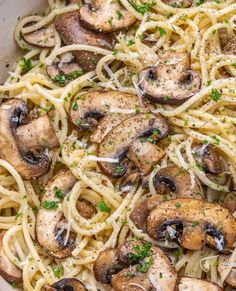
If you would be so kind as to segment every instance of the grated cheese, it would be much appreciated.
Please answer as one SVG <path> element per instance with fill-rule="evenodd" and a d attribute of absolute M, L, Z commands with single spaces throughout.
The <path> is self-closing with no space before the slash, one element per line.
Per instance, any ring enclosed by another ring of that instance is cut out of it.
<path fill-rule="evenodd" d="M 119 159 L 117 157 L 116 159 L 114 158 L 98 157 L 93 155 L 89 155 L 88 158 L 89 160 L 96 161 L 111 163 L 119 163 Z"/>

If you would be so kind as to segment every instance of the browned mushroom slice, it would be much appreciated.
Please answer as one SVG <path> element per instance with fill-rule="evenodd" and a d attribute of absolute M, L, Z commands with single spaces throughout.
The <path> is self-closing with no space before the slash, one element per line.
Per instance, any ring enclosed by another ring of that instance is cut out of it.
<path fill-rule="evenodd" d="M 100 120 L 98 125 L 96 129 L 90 137 L 90 141 L 96 143 L 101 143 L 101 142 L 106 135 L 107 135 L 109 131 L 115 127 L 121 122 L 128 117 L 127 116 L 126 114 L 109 114 L 105 116 Z"/>
<path fill-rule="evenodd" d="M 227 39 L 227 41 L 223 48 L 223 52 L 226 54 L 231 54 L 236 55 L 236 37 L 232 38 Z"/>
<path fill-rule="evenodd" d="M 94 212 L 94 207 L 91 205 L 86 201 L 84 201 L 78 200 L 76 203 L 76 208 L 81 216 L 86 219 L 90 219 L 92 216 Z"/>
<path fill-rule="evenodd" d="M 7 231 L 2 231 L 0 234 L 0 274 L 4 279 L 10 283 L 14 283 L 12 282 L 18 283 L 22 282 L 22 271 L 13 264 L 6 254 L 3 248 L 3 238 L 6 232 Z"/>
<path fill-rule="evenodd" d="M 95 33 L 83 27 L 79 18 L 79 12 L 77 11 L 63 14 L 57 16 L 55 20 L 55 26 L 60 36 L 65 44 L 68 45 L 76 44 L 87 45 L 93 46 L 106 49 L 112 49 L 112 40 L 110 36 L 99 33 Z M 98 54 L 92 52 L 84 51 L 76 51 L 73 53 L 76 59 L 76 60 L 83 70 L 88 71 L 94 70 L 98 62 L 102 56 Z"/>
<path fill-rule="evenodd" d="M 119 111 L 125 110 L 126 112 L 130 110 L 135 110 L 138 105 L 138 96 L 122 92 L 109 90 L 109 91 L 96 90 L 87 94 L 84 98 L 78 99 L 73 102 L 71 107 L 70 114 L 72 122 L 77 126 L 79 130 L 84 130 L 96 124 L 98 119 L 111 112 L 112 111 Z M 113 115 L 111 118 L 111 122 L 116 122 L 114 123 L 118 124 L 121 122 L 117 118 L 113 119 Z M 147 105 L 145 110 L 147 110 L 153 107 Z M 110 130 L 110 124 L 109 126 L 109 132 Z M 111 124 L 112 128 L 114 126 Z M 78 104 L 75 106 L 73 105 Z"/>
<path fill-rule="evenodd" d="M 117 250 L 115 249 L 108 248 L 100 253 L 94 265 L 93 270 L 95 278 L 98 282 L 100 282 L 104 284 L 109 284 L 111 281 L 112 275 L 118 272 L 122 269 L 122 265 L 118 262 L 117 255 Z"/>
<path fill-rule="evenodd" d="M 45 192 L 42 198 L 41 205 L 37 215 L 36 224 L 36 233 L 37 239 L 39 244 L 48 251 L 51 256 L 58 258 L 64 258 L 70 255 L 72 250 L 75 246 L 74 236 L 70 233 L 70 229 L 67 222 L 65 220 L 61 220 L 63 216 L 63 212 L 61 206 L 61 201 L 66 194 L 70 191 L 76 182 L 77 179 L 72 174 L 69 170 L 62 170 L 51 180 L 50 180 L 45 188 Z"/>
<path fill-rule="evenodd" d="M 166 120 L 159 114 L 152 114 L 152 112 L 147 120 L 146 113 L 140 113 L 136 115 L 126 119 L 108 133 L 101 143 L 98 148 L 98 156 L 101 158 L 106 158 L 117 159 L 120 161 L 116 163 L 102 162 L 98 162 L 99 167 L 108 175 L 112 177 L 120 177 L 124 175 L 127 170 L 128 162 L 126 158 L 127 153 L 130 147 L 134 141 L 142 137 L 148 137 L 152 136 L 152 139 L 157 141 L 165 137 L 168 133 L 169 128 Z"/>
<path fill-rule="evenodd" d="M 200 291 L 198 290 L 205 291 L 223 291 L 223 289 L 221 287 L 214 283 L 208 281 L 195 278 L 186 277 L 182 277 L 179 283 L 178 288 L 179 291 Z"/>
<path fill-rule="evenodd" d="M 162 250 L 156 247 L 152 247 L 149 253 L 145 256 L 145 251 L 147 247 L 142 248 L 141 246 L 137 245 L 131 253 L 130 258 L 137 256 L 143 257 L 140 253 L 144 254 L 144 257 L 140 260 L 138 264 L 122 270 L 122 271 L 112 277 L 112 286 L 115 291 L 134 290 L 144 290 L 149 291 L 153 290 L 172 291 L 176 290 L 177 280 L 177 275 L 175 271 L 170 262 Z M 145 242 L 144 245 L 148 245 Z"/>
<path fill-rule="evenodd" d="M 195 94 L 200 90 L 201 80 L 197 72 L 191 70 L 190 61 L 190 55 L 185 53 L 174 53 L 172 52 L 161 58 L 160 63 L 155 66 L 147 68 L 142 71 L 139 76 L 139 86 L 144 96 L 153 102 L 177 105 L 181 104 Z"/>
<path fill-rule="evenodd" d="M 109 32 L 116 31 L 124 29 L 127 29 L 136 22 L 136 18 L 118 1 L 111 1 L 107 2 L 106 0 L 100 0 L 98 1 L 92 0 L 88 2 L 90 3 L 85 3 L 80 9 L 80 17 L 84 24 L 90 29 L 100 32 L 100 31 L 105 32 Z"/>
<path fill-rule="evenodd" d="M 225 197 L 223 202 L 223 206 L 229 210 L 231 214 L 235 214 L 233 213 L 236 212 L 236 192 L 234 191 L 227 193 Z"/>
<path fill-rule="evenodd" d="M 65 278 L 57 282 L 50 286 L 45 286 L 44 289 L 46 291 L 67 291 L 65 290 L 72 291 L 87 291 L 87 290 L 82 282 L 77 279 L 73 278 Z"/>
<path fill-rule="evenodd" d="M 59 145 L 57 138 L 49 120 L 48 116 L 41 117 L 28 123 L 28 109 L 26 103 L 19 99 L 11 99 L 0 106 L 0 153 L 1 157 L 13 165 L 24 179 L 29 179 L 41 176 L 48 172 L 51 162 L 49 156 L 43 153 L 42 149 L 49 148 L 53 148 Z"/>
<path fill-rule="evenodd" d="M 146 176 L 147 175 L 152 171 L 154 166 L 162 159 L 165 154 L 164 150 L 160 147 L 150 142 L 143 141 L 137 140 L 131 146 L 129 150 L 128 157 L 129 159 L 133 161 L 134 165 L 139 169 L 140 169 L 141 173 Z"/>
<path fill-rule="evenodd" d="M 151 249 L 151 243 L 140 240 L 135 239 L 133 240 L 128 240 L 123 244 L 118 247 L 117 252 L 116 254 L 119 262 L 124 266 L 128 266 L 134 263 L 136 263 L 140 260 L 139 256 L 142 252 L 143 251 L 145 252 Z"/>
<path fill-rule="evenodd" d="M 191 0 L 176 0 L 178 1 L 174 0 L 163 0 L 164 3 L 173 7 L 180 8 L 187 8 L 191 6 L 193 1 Z"/>
<path fill-rule="evenodd" d="M 164 239 L 167 237 L 173 238 L 179 242 L 183 243 L 183 239 L 180 240 L 184 228 L 192 223 L 192 230 L 195 234 L 195 226 L 203 226 L 204 232 L 201 236 L 202 240 L 199 240 L 199 250 L 201 247 L 201 241 L 205 240 L 205 236 L 207 234 L 206 243 L 209 243 L 208 236 L 214 240 L 214 245 L 210 245 L 220 251 L 226 252 L 233 249 L 236 237 L 236 222 L 234 218 L 227 209 L 217 204 L 201 200 L 185 198 L 178 198 L 163 202 L 150 212 L 147 222 L 147 231 L 150 236 L 155 239 Z M 200 236 L 199 228 L 196 228 L 196 235 Z M 191 240 L 187 245 L 191 249 Z M 194 241 L 194 249 L 196 249 L 196 245 Z M 190 237 L 194 237 L 192 233 Z M 189 238 L 188 234 L 186 238 Z"/>
<path fill-rule="evenodd" d="M 49 65 L 46 67 L 47 73 L 52 80 L 60 85 L 65 85 L 75 78 L 77 78 L 83 74 L 83 72 L 81 68 L 78 64 L 77 62 L 72 60 L 73 61 L 65 62 L 57 62 L 51 65 Z"/>
<path fill-rule="evenodd" d="M 203 225 L 198 225 L 198 222 L 193 222 L 191 223 L 185 223 L 182 233 L 181 237 L 179 238 L 179 242 L 181 246 L 185 249 L 197 250 L 202 249 L 202 248 L 206 243 L 206 239 L 205 230 Z M 170 231 L 171 233 L 171 228 Z"/>
<path fill-rule="evenodd" d="M 230 263 L 229 263 L 230 256 L 222 255 L 219 256 L 219 261 L 218 270 L 220 274 L 226 269 L 224 268 L 228 268 Z M 225 281 L 229 284 L 234 287 L 236 287 L 236 267 L 235 263 L 231 263 L 232 264 L 232 268 L 229 274 L 226 278 Z"/>
<path fill-rule="evenodd" d="M 137 172 L 132 172 L 124 176 L 121 181 L 119 186 L 119 190 L 123 193 L 129 192 L 135 184 L 139 181 L 141 177 L 140 173 L 136 171 Z"/>
<path fill-rule="evenodd" d="M 200 189 L 198 182 L 195 177 L 190 175 L 186 170 L 177 166 L 173 164 L 163 168 L 159 170 L 153 178 L 153 182 L 158 193 L 159 194 L 165 194 L 173 196 L 182 197 L 189 197 L 194 198 L 201 199 L 203 194 Z"/>
<path fill-rule="evenodd" d="M 23 39 L 28 43 L 34 46 L 40 47 L 43 48 L 51 48 L 55 46 L 55 39 L 54 35 L 55 33 L 55 29 L 54 24 L 52 24 L 47 27 L 43 28 L 40 29 L 26 34 L 22 34 Z"/>

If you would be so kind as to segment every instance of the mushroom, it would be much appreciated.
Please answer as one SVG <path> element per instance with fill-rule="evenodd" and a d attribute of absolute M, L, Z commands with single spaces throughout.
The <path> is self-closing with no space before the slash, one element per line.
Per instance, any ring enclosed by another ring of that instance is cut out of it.
<path fill-rule="evenodd" d="M 92 216 L 94 212 L 94 207 L 91 205 L 85 200 L 81 201 L 82 200 L 78 200 L 76 203 L 76 208 L 79 213 L 82 217 L 86 219 L 90 219 Z"/>
<path fill-rule="evenodd" d="M 68 257 L 71 253 L 75 246 L 75 240 L 74 235 L 70 233 L 70 226 L 65 220 L 61 220 L 63 216 L 63 213 L 61 205 L 61 200 L 70 192 L 77 180 L 75 176 L 68 170 L 61 170 L 55 175 L 53 179 L 49 181 L 45 188 L 45 192 L 43 196 L 41 201 L 41 205 L 37 215 L 36 224 L 36 234 L 38 242 L 40 246 L 47 250 L 50 255 L 57 258 L 63 258 Z M 63 233 L 66 232 L 66 235 Z"/>
<path fill-rule="evenodd" d="M 198 290 L 205 291 L 223 291 L 223 289 L 221 287 L 214 283 L 208 281 L 195 278 L 186 277 L 182 277 L 179 283 L 178 288 L 179 291 L 200 291 Z"/>
<path fill-rule="evenodd" d="M 87 290 L 82 282 L 77 279 L 73 278 L 65 278 L 58 281 L 52 285 L 50 286 L 45 286 L 44 289 L 46 291 L 87 291 Z"/>
<path fill-rule="evenodd" d="M 229 210 L 231 214 L 234 214 L 236 211 L 236 192 L 234 191 L 232 191 L 226 194 L 222 205 Z"/>
<path fill-rule="evenodd" d="M 162 250 L 154 246 L 149 249 L 150 243 L 142 242 L 138 241 L 136 242 L 132 242 L 131 246 L 126 246 L 124 252 L 132 251 L 128 253 L 128 258 L 136 265 L 130 265 L 130 267 L 124 269 L 117 274 L 113 275 L 111 284 L 115 291 L 130 290 L 144 290 L 149 291 L 153 290 L 172 291 L 176 290 L 177 280 L 177 275 L 169 260 L 166 256 Z"/>
<path fill-rule="evenodd" d="M 111 36 L 93 32 L 83 27 L 79 18 L 79 11 L 74 11 L 68 13 L 62 14 L 57 16 L 55 20 L 55 27 L 63 41 L 67 45 L 77 44 L 84 45 L 88 45 L 105 49 L 111 49 L 113 45 Z M 74 51 L 73 53 L 77 62 L 81 66 L 84 71 L 88 71 L 95 70 L 96 66 L 98 62 L 102 56 L 96 53 L 83 50 L 84 51 Z"/>
<path fill-rule="evenodd" d="M 123 29 L 127 29 L 131 26 L 136 22 L 136 18 L 123 6 L 121 2 L 115 1 L 111 1 L 101 0 L 97 1 L 93 0 L 88 1 L 90 2 L 84 4 L 80 9 L 80 17 L 84 24 L 90 29 L 94 30 L 98 32 L 109 32 L 118 31 Z"/>
<path fill-rule="evenodd" d="M 190 55 L 186 53 L 169 52 L 164 56 L 160 60 L 159 64 L 142 70 L 139 76 L 139 86 L 144 96 L 151 101 L 157 103 L 179 105 L 181 104 L 198 92 L 200 90 L 201 80 L 198 73 L 192 70 L 190 64 Z"/>
<path fill-rule="evenodd" d="M 135 111 L 139 103 L 138 98 L 136 95 L 111 90 L 107 91 L 97 90 L 86 94 L 86 96 L 80 99 L 74 100 L 71 107 L 70 114 L 72 122 L 76 125 L 79 130 L 85 130 L 93 126 L 97 123 L 97 120 L 105 115 L 114 111 L 122 112 L 123 111 L 127 112 L 131 111 Z M 104 131 L 109 132 L 111 127 L 112 128 L 120 123 L 121 119 L 112 114 L 109 118 L 105 119 L 104 123 L 105 122 L 109 121 L 109 127 L 104 129 Z M 146 111 L 152 108 L 152 107 L 146 104 L 145 109 Z M 74 104 L 78 104 L 75 107 Z M 104 134 L 101 136 L 104 137 Z"/>
<path fill-rule="evenodd" d="M 163 0 L 164 3 L 170 6 L 178 8 L 187 8 L 191 6 L 193 1 L 191 0 L 176 0 L 178 1 L 174 0 Z"/>
<path fill-rule="evenodd" d="M 187 245 L 187 249 L 201 249 L 204 242 L 222 252 L 227 252 L 233 249 L 236 237 L 236 222 L 234 218 L 230 213 L 229 210 L 217 204 L 197 199 L 183 198 L 178 198 L 160 203 L 149 213 L 147 221 L 147 231 L 150 236 L 155 239 L 165 239 L 166 237 L 170 237 L 180 243 L 180 245 Z M 194 237 L 196 233 L 196 239 L 199 242 L 197 246 L 195 239 L 193 245 L 191 245 L 191 241 Z M 184 234 L 184 242 L 182 234 Z M 187 232 L 185 229 L 187 226 Z"/>
<path fill-rule="evenodd" d="M 222 255 L 220 255 L 219 258 L 218 272 L 221 274 L 225 269 L 225 268 L 229 266 L 230 263 L 229 262 L 230 256 Z M 236 287 L 236 267 L 235 263 L 232 263 L 233 266 L 229 274 L 226 278 L 225 281 L 229 284 L 234 287 Z"/>
<path fill-rule="evenodd" d="M 55 46 L 55 29 L 54 24 L 52 24 L 47 27 L 44 27 L 35 31 L 26 34 L 22 34 L 23 39 L 28 43 L 34 46 L 36 46 L 42 48 L 51 48 Z"/>
<path fill-rule="evenodd" d="M 58 146 L 59 144 L 49 119 L 47 115 L 41 117 L 30 122 L 28 122 L 28 109 L 26 103 L 19 99 L 12 99 L 0 105 L 0 156 L 14 167 L 24 179 L 29 179 L 41 176 L 48 172 L 51 162 L 50 158 L 46 154 L 42 152 L 42 149 L 50 149 Z"/>
<path fill-rule="evenodd" d="M 164 150 L 160 147 L 153 143 L 148 141 L 144 141 L 136 140 L 131 146 L 128 153 L 128 157 L 141 172 L 144 176 L 148 175 L 153 169 L 154 166 L 162 159 L 165 154 Z"/>
<path fill-rule="evenodd" d="M 115 114 L 110 114 L 106 115 L 99 120 L 99 123 L 96 129 L 92 134 L 90 137 L 90 141 L 96 143 L 101 143 L 101 142 L 106 135 L 107 135 L 109 131 L 115 127 L 121 122 L 128 117 L 127 116 L 126 114 L 117 114 L 113 113 Z"/>
<path fill-rule="evenodd" d="M 124 176 L 121 181 L 119 186 L 119 190 L 123 193 L 129 192 L 132 188 L 140 179 L 140 173 L 137 171 L 133 172 L 132 172 Z"/>
<path fill-rule="evenodd" d="M 183 197 L 196 198 L 201 199 L 203 195 L 199 186 L 198 182 L 194 176 L 184 169 L 177 166 L 177 165 L 172 164 L 160 169 L 156 174 L 153 179 L 153 183 L 155 187 L 158 194 L 166 194 L 170 195 L 174 197 Z"/>
<path fill-rule="evenodd" d="M 194 157 L 200 166 L 205 170 L 206 174 L 207 177 L 213 181 L 219 184 L 224 185 L 228 180 L 229 175 L 227 174 L 228 170 L 227 162 L 225 160 L 219 152 L 212 146 L 208 144 L 195 144 L 192 149 Z"/>
<path fill-rule="evenodd" d="M 11 283 L 15 282 L 16 283 L 21 283 L 22 281 L 22 271 L 14 265 L 10 259 L 8 257 L 3 248 L 3 238 L 6 232 L 7 231 L 2 231 L 0 234 L 0 274 L 7 282 Z"/>
<path fill-rule="evenodd" d="M 223 53 L 228 54 L 236 55 L 236 42 L 235 37 L 231 37 L 233 38 L 228 38 L 227 41 L 223 47 Z"/>
<path fill-rule="evenodd" d="M 165 137 L 168 133 L 169 128 L 167 122 L 160 114 L 156 114 L 150 113 L 148 119 L 145 113 L 140 113 L 126 119 L 108 133 L 99 145 L 97 154 L 99 158 L 104 158 L 117 159 L 117 162 L 98 162 L 99 166 L 103 172 L 112 177 L 120 177 L 124 175 L 127 170 L 128 164 L 126 157 L 129 149 L 133 142 L 140 138 L 148 137 L 152 136 L 152 140 L 159 140 Z"/>
<path fill-rule="evenodd" d="M 104 284 L 109 284 L 111 281 L 112 275 L 118 272 L 122 269 L 123 266 L 119 263 L 117 256 L 117 249 L 108 248 L 100 253 L 97 259 L 94 264 L 93 269 L 94 275 L 96 280 Z"/>

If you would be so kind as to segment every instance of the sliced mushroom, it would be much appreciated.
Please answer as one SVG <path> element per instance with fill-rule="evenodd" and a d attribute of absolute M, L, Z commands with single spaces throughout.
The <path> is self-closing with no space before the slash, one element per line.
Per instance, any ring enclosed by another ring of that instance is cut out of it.
<path fill-rule="evenodd" d="M 86 219 L 90 219 L 92 216 L 94 212 L 94 207 L 91 205 L 85 200 L 84 201 L 78 200 L 76 203 L 76 208 L 81 216 Z"/>
<path fill-rule="evenodd" d="M 155 144 L 151 142 L 145 142 L 138 140 L 136 140 L 131 146 L 129 150 L 128 157 L 141 172 L 144 176 L 148 175 L 153 169 L 154 166 L 164 157 L 165 153 L 163 149 Z"/>
<path fill-rule="evenodd" d="M 135 184 L 139 181 L 141 177 L 140 173 L 136 171 L 137 172 L 132 172 L 124 176 L 121 181 L 119 186 L 119 190 L 123 193 L 129 192 Z"/>
<path fill-rule="evenodd" d="M 47 27 L 42 28 L 38 30 L 26 34 L 22 34 L 23 39 L 28 43 L 34 46 L 36 46 L 42 48 L 51 48 L 55 46 L 55 29 L 54 24 L 52 24 Z"/>
<path fill-rule="evenodd" d="M 235 37 L 233 38 L 234 37 L 227 39 L 227 41 L 223 48 L 223 53 L 227 54 L 231 54 L 236 55 L 236 41 Z"/>
<path fill-rule="evenodd" d="M 185 231 L 185 239 L 190 241 L 187 244 L 189 249 L 192 249 L 190 237 L 191 239 L 195 233 L 199 241 L 199 250 L 202 246 L 202 241 L 203 241 L 220 251 L 226 252 L 233 249 L 236 237 L 236 222 L 234 218 L 227 209 L 217 204 L 201 200 L 185 198 L 178 198 L 158 204 L 158 207 L 154 208 L 150 213 L 147 220 L 147 231 L 150 236 L 155 239 L 164 239 L 167 237 L 173 238 L 183 245 L 183 238 L 181 238 L 184 227 L 191 225 L 192 229 L 188 236 Z M 199 227 L 197 227 L 195 232 L 195 229 L 196 225 L 202 227 L 202 232 L 199 231 Z M 194 249 L 196 249 L 196 244 L 194 241 Z M 214 245 L 211 243 L 214 239 Z M 208 239 L 209 236 L 212 240 Z"/>
<path fill-rule="evenodd" d="M 36 234 L 38 242 L 43 248 L 47 250 L 50 255 L 57 258 L 64 258 L 70 255 L 75 246 L 74 236 L 70 233 L 70 229 L 67 222 L 64 220 L 62 220 L 63 214 L 61 203 L 61 199 L 67 195 L 73 187 L 77 180 L 73 174 L 68 170 L 61 170 L 56 174 L 52 180 L 50 180 L 45 188 L 45 192 L 42 198 L 41 202 L 41 206 L 38 212 L 36 222 Z M 69 237 L 65 234 L 69 233 Z"/>
<path fill-rule="evenodd" d="M 28 123 L 28 111 L 26 103 L 19 99 L 11 99 L 1 105 L 0 110 L 0 154 L 2 158 L 10 163 L 20 174 L 25 179 L 29 179 L 41 176 L 48 172 L 51 162 L 50 158 L 39 149 L 52 148 L 59 146 L 57 138 L 52 127 L 48 116 L 41 117 Z"/>
<path fill-rule="evenodd" d="M 170 195 L 174 197 L 189 197 L 194 198 L 201 199 L 203 195 L 199 186 L 198 182 L 194 176 L 191 176 L 191 174 L 182 168 L 178 167 L 178 166 L 173 164 L 163 168 L 159 170 L 156 174 L 153 179 L 154 184 L 158 194 L 165 194 Z"/>
<path fill-rule="evenodd" d="M 191 6 L 193 1 L 191 0 L 176 0 L 178 1 L 174 0 L 163 0 L 164 3 L 173 7 L 180 8 L 187 8 Z"/>
<path fill-rule="evenodd" d="M 101 118 L 98 125 L 96 129 L 90 137 L 90 141 L 96 143 L 101 143 L 101 142 L 106 135 L 107 135 L 109 131 L 115 127 L 121 122 L 128 117 L 124 114 L 108 114 Z"/>
<path fill-rule="evenodd" d="M 89 93 L 82 99 L 74 100 L 77 104 L 76 109 L 73 109 L 73 103 L 70 112 L 71 120 L 77 126 L 79 130 L 84 130 L 89 128 L 93 126 L 97 123 L 97 119 L 101 118 L 106 114 L 110 113 L 113 111 L 131 111 L 136 109 L 138 105 L 138 96 L 130 94 L 117 91 L 107 91 L 97 90 Z M 109 126 L 106 130 L 106 133 L 112 127 L 120 123 L 120 120 L 113 115 L 109 118 L 104 120 L 109 122 Z M 147 105 L 145 110 L 147 110 L 153 107 Z"/>
<path fill-rule="evenodd" d="M 88 2 L 90 3 L 85 3 L 80 9 L 80 17 L 84 24 L 90 29 L 100 32 L 111 32 L 120 30 L 127 29 L 136 22 L 136 18 L 118 1 L 112 1 L 100 0 L 98 1 L 92 0 Z"/>
<path fill-rule="evenodd" d="M 236 211 L 236 192 L 234 191 L 227 193 L 225 197 L 223 202 L 223 206 L 229 210 L 231 214 L 234 214 Z"/>
<path fill-rule="evenodd" d="M 200 291 L 198 290 L 205 291 L 222 291 L 223 289 L 221 287 L 214 283 L 208 281 L 195 278 L 186 277 L 182 277 L 178 286 L 178 290 L 181 291 Z"/>
<path fill-rule="evenodd" d="M 221 274 L 225 269 L 226 268 L 228 267 L 230 263 L 229 262 L 230 256 L 222 255 L 220 255 L 219 258 L 218 272 Z M 226 277 L 225 281 L 229 284 L 234 287 L 236 287 L 236 267 L 235 263 L 231 263 L 233 264 L 233 266 L 228 276 Z"/>
<path fill-rule="evenodd" d="M 149 118 L 147 118 L 145 113 L 140 113 L 126 119 L 108 133 L 101 143 L 98 148 L 98 156 L 102 158 L 108 158 L 117 159 L 120 161 L 116 163 L 102 162 L 98 162 L 99 167 L 108 175 L 112 177 L 120 177 L 124 175 L 127 170 L 128 164 L 126 157 L 128 151 L 133 142 L 142 137 L 152 136 L 152 139 L 157 141 L 165 137 L 168 133 L 169 128 L 166 120 L 159 114 L 153 114 L 151 113 Z"/>
<path fill-rule="evenodd" d="M 8 257 L 3 248 L 3 238 L 6 232 L 7 231 L 2 231 L 0 234 L 0 274 L 7 282 L 11 283 L 15 282 L 16 283 L 21 283 L 22 281 L 22 271 L 14 265 L 10 259 Z"/>
<path fill-rule="evenodd" d="M 176 53 L 170 52 L 161 58 L 160 63 L 155 66 L 144 69 L 140 74 L 139 79 L 139 86 L 141 90 L 145 97 L 153 102 L 177 105 L 181 104 L 195 94 L 200 90 L 201 80 L 197 72 L 191 70 L 190 61 L 190 55 L 185 53 Z"/>
<path fill-rule="evenodd" d="M 118 261 L 117 255 L 117 251 L 116 249 L 108 248 L 100 253 L 94 265 L 93 270 L 95 278 L 98 282 L 100 282 L 104 284 L 109 284 L 111 281 L 112 275 L 120 271 L 123 267 Z"/>
<path fill-rule="evenodd" d="M 177 275 L 175 271 L 170 262 L 162 250 L 157 247 L 151 247 L 151 256 L 144 257 L 139 263 L 133 266 L 132 265 L 128 268 L 123 269 L 122 271 L 112 277 L 112 286 L 115 291 L 132 290 L 144 290 L 149 291 L 153 290 L 172 291 L 176 290 L 177 280 Z M 149 268 L 143 272 L 139 268 L 145 260 L 149 262 L 150 260 Z M 130 254 L 135 254 L 139 249 L 139 245 L 138 243 L 137 248 L 133 247 L 133 252 Z"/>
<path fill-rule="evenodd" d="M 45 286 L 44 289 L 46 291 L 87 291 L 87 290 L 82 282 L 77 279 L 73 278 L 65 278 L 57 282 L 50 286 Z"/>
<path fill-rule="evenodd" d="M 55 20 L 55 26 L 59 34 L 63 41 L 67 45 L 77 44 L 84 45 L 88 45 L 101 48 L 107 49 L 111 49 L 113 45 L 112 40 L 110 36 L 99 33 L 95 33 L 83 27 L 79 18 L 79 11 L 76 11 L 68 13 L 62 14 L 57 16 Z M 73 53 L 77 62 L 81 66 L 83 70 L 88 71 L 95 70 L 96 66 L 102 55 L 91 52 L 85 51 L 74 51 Z"/>

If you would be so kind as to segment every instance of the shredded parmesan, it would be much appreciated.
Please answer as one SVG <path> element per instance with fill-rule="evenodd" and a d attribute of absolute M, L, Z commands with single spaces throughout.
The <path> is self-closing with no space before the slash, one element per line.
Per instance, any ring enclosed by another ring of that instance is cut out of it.
<path fill-rule="evenodd" d="M 119 163 L 119 159 L 118 158 L 114 159 L 115 158 L 98 157 L 93 155 L 89 155 L 88 158 L 89 160 L 96 161 L 111 163 Z"/>
<path fill-rule="evenodd" d="M 156 290 L 157 291 L 161 291 L 161 289 L 160 284 L 159 286 L 156 276 L 157 278 L 157 274 L 150 273 L 149 278 L 150 281 L 153 286 Z"/>
<path fill-rule="evenodd" d="M 67 227 L 67 231 L 63 245 L 66 246 L 68 242 L 70 234 L 71 224 L 70 220 L 68 220 Z"/>
<path fill-rule="evenodd" d="M 122 87 L 120 83 L 115 75 L 112 71 L 107 64 L 104 64 L 104 68 L 109 76 L 110 76 L 112 81 L 114 81 L 114 82 L 116 85 L 118 89 Z"/>

